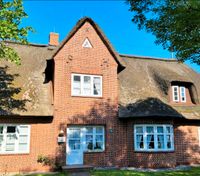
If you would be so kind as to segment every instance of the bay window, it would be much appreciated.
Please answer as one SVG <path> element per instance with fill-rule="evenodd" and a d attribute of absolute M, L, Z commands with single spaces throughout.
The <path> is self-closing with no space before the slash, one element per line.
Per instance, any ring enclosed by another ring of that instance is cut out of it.
<path fill-rule="evenodd" d="M 10 125 L 0 124 L 0 154 L 15 153 L 28 153 L 29 151 L 30 126 L 28 125 Z"/>
<path fill-rule="evenodd" d="M 76 74 L 72 74 L 72 95 L 75 96 L 90 96 L 101 97 L 102 95 L 102 76 L 92 75 Z"/>
<path fill-rule="evenodd" d="M 134 128 L 135 149 L 137 151 L 170 151 L 174 150 L 173 128 L 172 125 L 135 125 Z"/>

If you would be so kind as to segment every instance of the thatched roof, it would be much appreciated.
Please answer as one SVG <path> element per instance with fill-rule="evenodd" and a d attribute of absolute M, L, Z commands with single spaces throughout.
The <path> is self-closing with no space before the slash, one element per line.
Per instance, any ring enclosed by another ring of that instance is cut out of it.
<path fill-rule="evenodd" d="M 199 103 L 200 89 L 200 79 L 197 73 L 184 64 L 180 63 L 175 60 L 163 59 L 158 59 L 146 57 L 132 56 L 125 55 L 121 55 L 121 59 L 126 63 L 126 68 L 118 74 L 119 80 L 119 93 L 120 91 L 119 100 L 119 118 L 142 117 L 174 117 L 190 119 L 200 119 L 200 107 Z M 169 104 L 168 97 L 168 91 L 169 87 L 173 81 L 177 81 L 191 83 L 195 90 L 195 100 L 197 105 L 191 107 L 181 106 L 173 106 Z"/>
<path fill-rule="evenodd" d="M 18 66 L 13 63 L 8 62 L 4 60 L 1 60 L 0 65 L 0 116 L 5 115 L 36 116 L 53 116 L 52 105 L 52 99 L 51 94 L 50 83 L 45 83 L 45 71 L 47 63 L 47 59 L 50 59 L 52 54 L 52 50 L 50 50 L 48 46 L 44 45 L 24 45 L 16 43 L 9 42 L 8 45 L 16 50 L 21 58 L 21 64 L 22 65 Z"/>
<path fill-rule="evenodd" d="M 89 18 L 82 18 L 58 47 L 54 48 L 46 45 L 23 45 L 15 43 L 9 43 L 9 45 L 15 49 L 22 58 L 21 65 L 17 67 L 15 64 L 2 60 L 0 63 L 0 115 L 38 116 L 53 116 L 52 96 L 48 75 L 53 73 L 51 62 L 53 58 L 65 44 L 85 22 L 89 22 L 94 28 L 120 67 L 118 76 L 119 82 L 119 117 L 122 118 L 147 117 L 160 117 L 164 118 L 171 117 L 191 119 L 200 119 L 200 107 L 199 103 L 200 97 L 200 76 L 195 72 L 184 64 L 179 63 L 175 60 L 168 60 L 137 56 L 119 55 L 113 48 L 110 43 L 96 23 Z M 194 97 L 196 105 L 191 107 L 181 106 L 172 106 L 168 100 L 168 90 L 173 81 L 185 82 L 191 84 L 194 90 Z"/>

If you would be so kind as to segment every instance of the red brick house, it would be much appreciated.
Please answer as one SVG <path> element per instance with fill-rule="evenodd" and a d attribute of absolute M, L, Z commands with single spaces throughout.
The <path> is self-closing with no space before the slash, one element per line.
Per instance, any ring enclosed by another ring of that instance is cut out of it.
<path fill-rule="evenodd" d="M 51 33 L 49 45 L 41 45 L 35 44 L 25 45 L 9 42 L 8 45 L 16 49 L 22 58 L 20 67 L 2 60 L 0 66 L 1 105 L 0 110 L 0 172 L 16 172 L 47 171 L 52 168 L 37 162 L 40 155 L 50 158 L 61 165 L 87 164 L 97 167 L 126 167 L 130 166 L 139 167 L 173 167 L 183 164 L 200 164 L 200 106 L 199 102 L 200 94 L 200 79 L 198 74 L 184 64 L 173 60 L 159 59 L 137 56 L 121 55 L 116 52 L 97 24 L 89 18 L 82 18 L 76 25 L 62 43 L 58 44 L 58 34 Z"/>

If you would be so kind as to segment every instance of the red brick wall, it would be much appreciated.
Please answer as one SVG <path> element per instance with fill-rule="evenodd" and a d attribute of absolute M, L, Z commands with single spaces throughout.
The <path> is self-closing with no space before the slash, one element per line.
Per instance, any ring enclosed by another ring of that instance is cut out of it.
<path fill-rule="evenodd" d="M 175 127 L 175 146 L 176 154 L 177 164 L 200 164 L 200 144 L 199 140 L 200 138 L 198 132 L 198 127 L 200 127 L 200 123 L 197 127 L 198 121 L 197 124 L 186 125 L 184 124 L 176 124 Z"/>
<path fill-rule="evenodd" d="M 46 171 L 50 169 L 49 167 L 45 167 L 38 163 L 37 159 L 39 155 L 49 156 L 53 158 L 55 155 L 56 140 L 54 134 L 54 129 L 52 123 L 50 123 L 48 119 L 42 121 L 40 117 L 31 117 L 33 118 L 25 119 L 18 119 L 14 120 L 10 118 L 8 119 L 2 119 L 1 118 L 0 123 L 9 124 L 27 124 L 31 125 L 30 130 L 30 153 L 26 154 L 1 154 L 0 157 L 0 173 L 13 172 L 18 172 L 18 173 L 34 171 Z"/>
<path fill-rule="evenodd" d="M 65 45 L 55 57 L 55 105 L 56 109 L 55 113 L 55 117 L 57 124 L 57 128 L 60 129 L 66 130 L 66 126 L 71 124 L 76 125 L 93 124 L 98 124 L 105 125 L 106 141 L 106 150 L 102 153 L 89 153 L 85 154 L 85 164 L 91 164 L 91 159 L 96 158 L 92 163 L 97 166 L 114 166 L 114 160 L 117 151 L 119 156 L 125 152 L 122 150 L 123 140 L 118 138 L 119 133 L 125 133 L 126 129 L 123 126 L 119 127 L 119 123 L 117 118 L 118 96 L 117 67 L 118 66 L 115 60 L 108 50 L 107 48 L 90 23 L 86 22 L 77 32 Z M 87 97 L 75 97 L 71 96 L 71 73 L 102 75 L 103 89 L 103 95 L 101 98 Z M 82 44 L 87 37 L 94 48 L 83 48 Z M 109 133 L 109 129 L 113 129 L 113 133 Z M 99 155 L 102 156 L 100 160 Z M 115 147 L 115 150 L 112 148 Z"/>
<path fill-rule="evenodd" d="M 176 157 L 174 152 L 142 152 L 134 151 L 134 141 L 133 126 L 136 124 L 172 124 L 173 126 L 173 122 L 172 120 L 162 119 L 164 120 L 154 119 L 156 120 L 148 119 L 150 120 L 146 119 L 141 120 L 137 119 L 139 120 L 130 121 L 128 124 L 128 131 L 127 135 L 129 140 L 128 145 L 129 151 L 128 149 L 127 155 L 129 158 L 129 166 L 139 167 L 148 168 L 170 167 L 174 167 L 176 164 Z"/>

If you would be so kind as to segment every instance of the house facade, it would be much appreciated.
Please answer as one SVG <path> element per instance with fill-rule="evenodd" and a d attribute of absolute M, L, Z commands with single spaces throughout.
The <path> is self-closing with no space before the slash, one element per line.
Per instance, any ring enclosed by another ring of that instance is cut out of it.
<path fill-rule="evenodd" d="M 82 18 L 64 40 L 59 45 L 58 34 L 50 33 L 49 45 L 42 45 L 36 44 L 24 45 L 10 42 L 7 44 L 17 50 L 21 58 L 21 65 L 18 67 L 6 61 L 1 61 L 0 70 L 1 99 L 0 138 L 0 173 L 13 172 L 47 171 L 52 169 L 52 165 L 45 165 L 39 161 L 46 158 L 59 166 L 70 165 L 91 165 L 97 167 L 126 167 L 130 166 L 148 168 L 173 167 L 183 164 L 200 164 L 200 107 L 199 103 L 200 87 L 200 76 L 185 65 L 174 60 L 159 59 L 137 56 L 121 55 L 116 52 L 102 31 L 94 21 L 89 18 Z"/>

